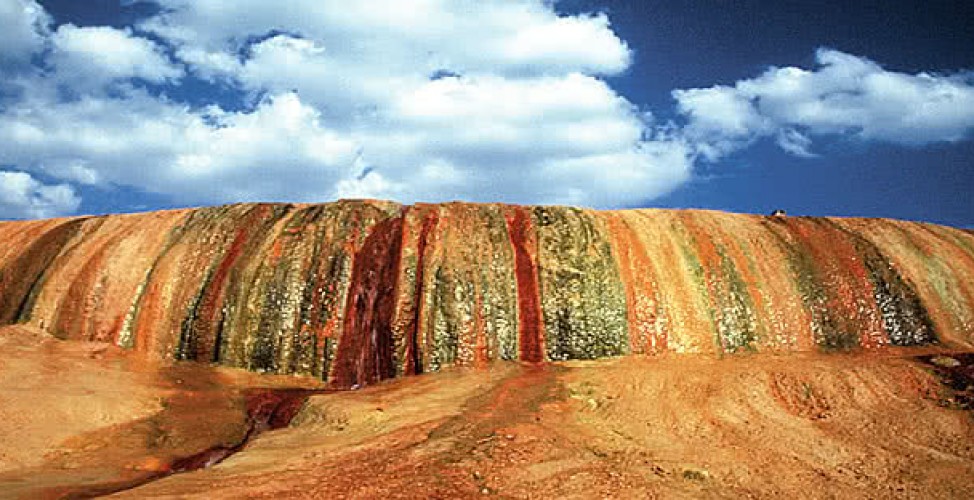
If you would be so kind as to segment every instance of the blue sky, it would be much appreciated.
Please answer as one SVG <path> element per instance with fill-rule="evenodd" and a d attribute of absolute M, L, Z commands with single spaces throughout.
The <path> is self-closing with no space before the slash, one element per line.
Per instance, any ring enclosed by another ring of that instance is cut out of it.
<path fill-rule="evenodd" d="M 121 212 L 244 201 L 327 201 L 343 197 L 379 197 L 406 202 L 454 200 L 573 204 L 598 207 L 695 207 L 762 213 L 781 207 L 793 214 L 894 217 L 974 227 L 974 51 L 974 4 L 959 2 L 738 1 L 652 2 L 565 0 L 320 2 L 239 0 L 73 1 L 0 0 L 0 218 L 28 218 L 87 213 Z"/>

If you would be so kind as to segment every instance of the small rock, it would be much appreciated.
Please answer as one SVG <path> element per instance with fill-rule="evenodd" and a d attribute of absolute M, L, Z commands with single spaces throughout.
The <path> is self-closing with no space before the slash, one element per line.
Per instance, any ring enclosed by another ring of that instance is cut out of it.
<path fill-rule="evenodd" d="M 949 368 L 954 368 L 960 366 L 962 363 L 956 359 L 948 356 L 934 356 L 930 361 L 935 365 L 942 367 Z"/>
<path fill-rule="evenodd" d="M 682 474 L 685 479 L 695 481 L 703 481 L 709 479 L 710 475 L 708 471 L 701 469 L 697 469 L 689 468 L 684 470 Z"/>

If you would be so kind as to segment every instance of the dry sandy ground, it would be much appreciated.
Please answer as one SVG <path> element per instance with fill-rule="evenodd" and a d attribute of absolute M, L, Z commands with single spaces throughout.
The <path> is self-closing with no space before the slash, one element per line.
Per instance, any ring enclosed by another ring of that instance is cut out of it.
<path fill-rule="evenodd" d="M 164 472 L 173 461 L 212 447 L 239 443 L 246 433 L 245 391 L 260 387 L 320 387 L 314 380 L 260 375 L 187 363 L 164 365 L 151 363 L 104 343 L 59 341 L 38 330 L 20 326 L 0 327 L 0 426 L 0 498 L 54 498 L 135 484 Z"/>
<path fill-rule="evenodd" d="M 541 366 L 500 364 L 484 369 L 459 369 L 381 384 L 364 390 L 314 395 L 288 428 L 262 433 L 238 453 L 210 468 L 172 475 L 117 493 L 120 497 L 279 498 L 460 498 L 494 496 L 505 498 L 858 497 L 970 498 L 974 483 L 974 423 L 971 412 L 950 407 L 952 394 L 927 367 L 910 358 L 918 350 L 871 354 L 741 356 L 722 359 L 678 355 L 651 359 L 628 358 Z M 134 370 L 125 356 L 109 352 L 90 358 L 91 346 L 42 342 L 43 348 L 22 347 L 21 358 L 38 358 L 1 366 L 0 448 L 7 471 L 0 472 L 0 496 L 52 496 L 100 491 L 90 485 L 119 484 L 177 457 L 240 438 L 244 413 L 238 395 L 241 388 L 257 385 L 312 384 L 308 380 L 256 377 L 235 371 L 186 366 Z M 85 386 L 84 408 L 96 409 L 86 414 L 70 394 Z M 16 441 L 12 421 L 31 424 Z M 30 379 L 30 395 L 11 387 Z M 106 385 L 95 382 L 107 363 Z M 63 376 L 68 367 L 79 375 Z"/>

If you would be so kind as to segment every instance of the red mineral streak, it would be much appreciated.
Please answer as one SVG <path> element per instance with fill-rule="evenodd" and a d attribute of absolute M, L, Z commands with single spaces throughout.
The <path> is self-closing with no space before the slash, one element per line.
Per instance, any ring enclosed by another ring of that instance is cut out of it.
<path fill-rule="evenodd" d="M 403 217 L 395 217 L 376 224 L 355 257 L 346 305 L 344 331 L 336 353 L 335 366 L 333 370 L 334 384 L 339 387 L 354 387 L 396 376 L 393 361 L 392 328 L 395 313 L 397 274 L 400 259 Z"/>
<path fill-rule="evenodd" d="M 534 252 L 530 251 L 537 246 L 529 209 L 522 207 L 514 207 L 507 215 L 507 223 L 515 258 L 515 269 L 517 288 L 519 335 L 519 359 L 530 362 L 540 362 L 544 360 L 544 349 L 542 337 L 543 328 L 538 278 Z"/>
<path fill-rule="evenodd" d="M 817 222 L 790 218 L 787 225 L 795 231 L 816 263 L 816 268 L 824 270 L 824 287 L 829 293 L 829 307 L 844 330 L 858 334 L 860 347 L 871 348 L 889 344 L 874 295 L 874 286 L 869 278 L 867 269 L 848 236 L 831 227 L 821 225 Z"/>
<path fill-rule="evenodd" d="M 64 486 L 51 489 L 39 496 L 76 499 L 101 497 L 133 489 L 168 476 L 208 468 L 218 464 L 234 454 L 244 449 L 252 440 L 265 431 L 280 429 L 288 426 L 301 409 L 310 396 L 327 392 L 326 390 L 301 389 L 253 389 L 244 394 L 244 405 L 246 409 L 245 433 L 237 443 L 215 446 L 191 455 L 177 458 L 159 464 L 158 469 L 146 472 L 131 479 L 79 487 Z"/>
<path fill-rule="evenodd" d="M 438 224 L 439 218 L 437 210 L 433 209 L 426 212 L 423 217 L 417 242 L 416 255 L 415 280 L 413 295 L 414 304 L 412 317 L 405 331 L 405 336 L 404 370 L 404 374 L 415 374 L 422 373 L 423 369 L 419 342 L 421 321 L 425 312 L 425 303 L 423 290 L 425 282 L 425 275 L 427 247 L 430 239 Z"/>

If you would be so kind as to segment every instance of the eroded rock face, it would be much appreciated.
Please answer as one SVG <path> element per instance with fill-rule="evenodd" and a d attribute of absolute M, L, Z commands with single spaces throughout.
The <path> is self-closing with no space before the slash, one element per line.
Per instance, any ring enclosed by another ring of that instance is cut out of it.
<path fill-rule="evenodd" d="M 968 347 L 974 343 L 974 234 L 936 225 L 887 220 L 768 217 L 701 211 L 631 210 L 601 212 L 563 207 L 533 207 L 455 203 L 406 206 L 376 201 L 342 201 L 317 205 L 249 204 L 115 216 L 0 223 L 0 324 L 29 323 L 63 338 L 107 341 L 157 357 L 213 362 L 259 371 L 314 375 L 346 387 L 435 370 L 450 364 L 474 365 L 495 359 L 538 361 L 671 352 L 727 354 L 750 351 L 799 351 L 920 345 L 936 342 Z"/>

